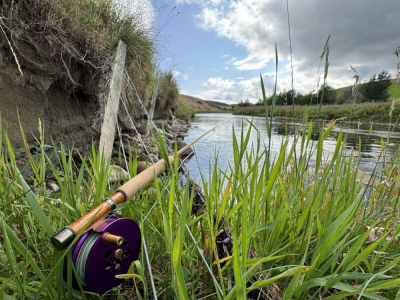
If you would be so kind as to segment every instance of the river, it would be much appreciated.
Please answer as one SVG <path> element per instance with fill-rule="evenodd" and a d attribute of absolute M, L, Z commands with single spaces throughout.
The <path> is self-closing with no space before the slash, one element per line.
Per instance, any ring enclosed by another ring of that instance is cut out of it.
<path fill-rule="evenodd" d="M 191 123 L 191 127 L 185 138 L 185 142 L 190 142 L 202 134 L 225 120 L 229 120 L 197 143 L 195 145 L 196 156 L 192 157 L 187 163 L 187 167 L 190 173 L 190 177 L 200 183 L 201 179 L 200 171 L 208 181 L 209 167 L 214 161 L 215 154 L 218 153 L 219 157 L 218 165 L 222 170 L 226 170 L 230 161 L 233 162 L 232 137 L 232 126 L 234 126 L 236 135 L 240 140 L 240 135 L 242 120 L 245 133 L 249 129 L 250 125 L 245 119 L 252 120 L 253 124 L 257 127 L 265 144 L 268 144 L 268 139 L 265 121 L 265 117 L 255 117 L 241 116 L 229 114 L 196 114 Z M 359 155 L 361 156 L 360 171 L 368 173 L 372 173 L 377 163 L 379 168 L 383 161 L 382 157 L 378 162 L 378 158 L 382 151 L 381 144 L 382 139 L 386 142 L 389 132 L 389 125 L 374 124 L 371 131 L 369 123 L 337 123 L 324 143 L 324 152 L 323 156 L 325 160 L 329 160 L 333 153 L 336 145 L 336 141 L 340 130 L 347 135 L 346 140 L 346 154 L 349 155 L 352 149 L 358 149 L 359 140 L 361 140 L 361 151 Z M 290 145 L 293 141 L 295 127 L 299 130 L 303 124 L 287 119 L 274 118 L 272 128 L 272 138 L 271 140 L 272 158 L 279 154 L 282 139 L 288 139 Z M 400 127 L 391 128 L 389 143 L 386 152 L 386 162 L 390 156 L 392 156 L 399 152 L 400 138 Z M 313 135 L 315 140 L 318 140 L 318 135 L 320 131 L 320 126 L 328 127 L 328 122 L 313 122 Z M 257 132 L 252 128 L 249 145 L 257 142 Z"/>

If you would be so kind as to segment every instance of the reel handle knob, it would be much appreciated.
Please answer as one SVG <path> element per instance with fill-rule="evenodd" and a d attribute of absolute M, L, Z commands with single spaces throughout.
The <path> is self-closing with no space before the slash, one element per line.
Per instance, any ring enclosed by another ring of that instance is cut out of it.
<path fill-rule="evenodd" d="M 117 246 L 121 246 L 124 242 L 124 238 L 120 236 L 114 235 L 109 233 L 105 233 L 103 236 L 103 242 L 107 244 L 107 243 L 116 245 Z"/>

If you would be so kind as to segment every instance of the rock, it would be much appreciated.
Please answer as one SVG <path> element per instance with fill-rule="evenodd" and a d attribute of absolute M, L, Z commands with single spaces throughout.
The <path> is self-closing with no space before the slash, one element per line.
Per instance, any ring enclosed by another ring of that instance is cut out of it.
<path fill-rule="evenodd" d="M 125 141 L 136 143 L 135 142 L 134 136 L 130 134 L 122 133 L 121 136 L 124 142 Z M 116 135 L 115 139 L 119 141 L 119 137 Z"/>
<path fill-rule="evenodd" d="M 176 135 L 186 133 L 188 130 L 190 126 L 189 123 L 178 119 L 174 119 L 174 121 L 172 123 L 173 130 Z"/>
<path fill-rule="evenodd" d="M 192 212 L 193 213 L 197 215 L 204 213 L 205 207 L 205 196 L 202 191 L 202 187 L 194 181 L 190 179 L 189 182 L 189 190 L 191 194 L 194 193 L 193 199 Z"/>
<path fill-rule="evenodd" d="M 166 132 L 165 133 L 165 137 L 170 140 L 174 140 L 175 138 L 173 134 Z"/>
<path fill-rule="evenodd" d="M 149 157 L 149 161 L 153 161 L 154 163 L 158 161 L 159 160 L 157 156 L 153 154 L 150 154 Z"/>
<path fill-rule="evenodd" d="M 167 140 L 167 144 L 169 148 L 170 149 L 174 150 L 174 140 Z"/>
<path fill-rule="evenodd" d="M 224 228 L 222 227 L 219 231 L 216 237 L 216 246 L 219 259 L 222 259 L 227 257 L 232 256 L 233 250 L 233 238 L 231 233 Z M 221 263 L 221 267 L 223 267 L 226 263 L 226 261 L 225 261 Z M 221 220 L 220 224 L 219 228 L 223 222 L 223 220 Z"/>
<path fill-rule="evenodd" d="M 122 168 L 116 165 L 114 165 L 110 167 L 109 175 L 109 179 L 111 183 L 114 183 L 123 181 L 129 179 L 129 175 L 127 171 L 126 171 Z"/>
<path fill-rule="evenodd" d="M 169 133 L 173 132 L 173 128 L 168 124 L 164 124 L 164 127 L 166 134 Z"/>
<path fill-rule="evenodd" d="M 47 178 L 46 183 L 47 188 L 53 192 L 57 192 L 61 189 L 59 187 L 54 180 L 50 179 L 48 179 Z"/>
<path fill-rule="evenodd" d="M 147 120 L 140 120 L 142 121 L 137 121 L 136 120 L 135 125 L 138 131 L 141 135 L 145 135 L 147 132 Z"/>
<path fill-rule="evenodd" d="M 181 163 L 181 161 L 180 159 L 178 166 L 179 164 L 179 170 L 177 170 L 185 175 L 188 173 L 186 172 L 188 172 L 186 163 Z"/>
<path fill-rule="evenodd" d="M 183 148 L 188 145 L 188 144 L 181 139 L 179 139 L 175 142 L 177 143 L 177 147 L 178 151 L 182 149 Z M 188 157 L 192 156 L 194 153 L 193 149 L 190 148 L 188 149 L 184 152 L 182 153 L 181 157 L 185 158 Z"/>
<path fill-rule="evenodd" d="M 149 147 L 147 148 L 150 154 L 158 155 L 159 152 L 157 147 Z"/>
<path fill-rule="evenodd" d="M 38 154 L 36 153 L 41 153 L 42 151 L 46 152 L 50 150 L 54 148 L 53 147 L 49 145 L 45 145 L 47 144 L 43 145 L 43 149 L 41 147 L 40 145 L 36 147 L 33 147 L 30 149 L 30 153 L 33 155 Z"/>

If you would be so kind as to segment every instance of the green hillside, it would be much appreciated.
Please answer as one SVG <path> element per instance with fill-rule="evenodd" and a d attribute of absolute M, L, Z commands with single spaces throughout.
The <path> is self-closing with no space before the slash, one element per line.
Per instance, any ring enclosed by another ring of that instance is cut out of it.
<path fill-rule="evenodd" d="M 400 97 L 400 80 L 398 81 L 397 79 L 393 79 L 391 80 L 392 84 L 389 89 L 390 99 L 399 99 Z M 342 94 L 349 86 L 345 86 L 347 87 L 343 87 L 336 89 L 337 93 L 337 98 L 339 98 Z"/>
<path fill-rule="evenodd" d="M 179 97 L 178 107 L 176 112 L 176 116 L 181 119 L 185 120 L 189 120 L 196 113 L 221 113 L 232 112 L 235 106 L 228 104 L 224 103 L 215 101 L 208 101 L 198 98 L 191 96 L 180 94 Z"/>

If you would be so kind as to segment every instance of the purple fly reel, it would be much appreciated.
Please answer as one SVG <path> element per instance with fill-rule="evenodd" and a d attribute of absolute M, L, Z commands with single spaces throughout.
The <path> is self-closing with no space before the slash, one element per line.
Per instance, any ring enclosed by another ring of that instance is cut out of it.
<path fill-rule="evenodd" d="M 141 233 L 139 227 L 136 222 L 128 218 L 121 218 L 114 216 L 108 216 L 102 224 L 97 229 L 86 232 L 75 244 L 72 249 L 72 260 L 75 266 L 78 276 L 73 284 L 75 289 L 79 289 L 77 281 L 87 290 L 92 292 L 101 294 L 122 283 L 123 279 L 117 279 L 115 276 L 119 274 L 126 274 L 133 261 L 137 260 L 139 255 L 141 243 Z M 114 237 L 114 240 L 105 238 L 106 235 Z"/>

